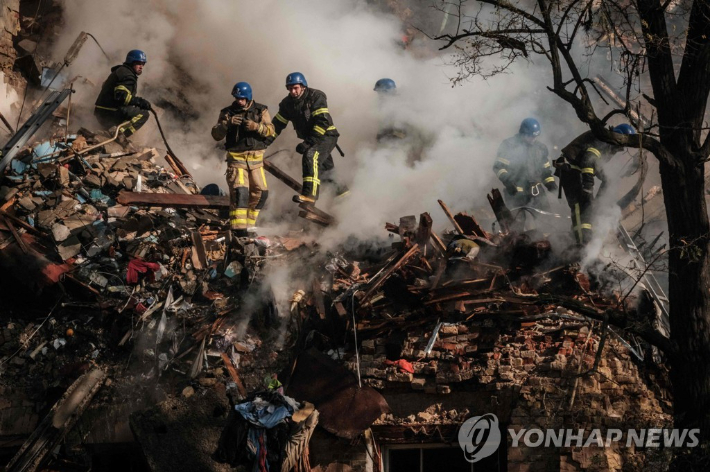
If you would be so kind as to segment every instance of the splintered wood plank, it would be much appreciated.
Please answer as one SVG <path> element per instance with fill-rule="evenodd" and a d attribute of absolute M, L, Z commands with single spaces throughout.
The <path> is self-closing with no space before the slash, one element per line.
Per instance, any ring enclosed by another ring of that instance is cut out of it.
<path fill-rule="evenodd" d="M 237 388 L 242 398 L 246 398 L 247 394 L 246 389 L 235 368 L 230 358 L 227 353 L 223 352 L 222 351 L 221 356 L 223 361 L 230 375 L 230 376 L 237 386 Z"/>
<path fill-rule="evenodd" d="M 207 261 L 206 252 L 202 236 L 198 231 L 192 231 L 191 235 L 193 243 L 193 256 L 194 256 L 196 252 L 198 264 L 195 264 L 195 258 L 193 257 L 193 265 L 198 271 L 207 267 Z M 199 265 L 201 267 L 196 267 Z"/>
<path fill-rule="evenodd" d="M 466 235 L 475 236 L 483 238 L 488 239 L 490 235 L 484 230 L 473 216 L 468 214 L 464 212 L 461 212 L 454 216 L 454 218 Z"/>
<path fill-rule="evenodd" d="M 30 251 L 28 247 L 10 220 L 1 216 L 0 217 L 4 223 L 10 230 L 17 243 L 23 252 L 23 253 L 28 254 Z"/>
<path fill-rule="evenodd" d="M 272 163 L 264 159 L 264 169 L 286 185 L 291 188 L 295 191 L 300 194 L 302 190 L 302 184 L 287 174 Z"/>
<path fill-rule="evenodd" d="M 420 214 L 419 224 L 417 229 L 416 238 L 416 242 L 422 246 L 426 244 L 429 240 L 431 236 L 432 232 L 432 228 L 433 222 L 431 217 L 427 212 Z"/>
<path fill-rule="evenodd" d="M 4 469 L 9 472 L 33 472 L 40 469 L 42 464 L 51 452 L 74 426 L 81 417 L 104 382 L 106 375 L 101 369 L 95 368 L 77 379 L 69 388 L 62 397 L 52 408 L 21 448 Z"/>
<path fill-rule="evenodd" d="M 338 302 L 334 304 L 336 311 L 341 318 L 345 317 L 349 314 L 348 313 L 344 306 L 341 302 Z"/>
<path fill-rule="evenodd" d="M 438 202 L 443 210 L 447 217 L 453 225 L 455 230 L 461 235 L 465 235 L 465 234 L 462 228 L 461 228 L 451 212 L 448 207 L 442 200 L 438 200 Z"/>
<path fill-rule="evenodd" d="M 419 245 L 415 243 L 399 260 L 382 273 L 367 291 L 360 301 L 360 305 L 364 306 L 379 288 L 390 276 L 393 272 L 403 266 L 420 250 Z"/>
<path fill-rule="evenodd" d="M 515 220 L 510 211 L 505 204 L 502 195 L 498 189 L 492 189 L 491 193 L 486 196 L 493 211 L 500 225 L 502 232 L 509 233 L 515 224 Z"/>
<path fill-rule="evenodd" d="M 324 220 L 317 215 L 305 210 L 301 210 L 298 214 L 299 217 L 303 218 L 325 227 L 329 226 L 330 224 L 329 222 Z"/>
<path fill-rule="evenodd" d="M 315 304 L 316 309 L 321 320 L 326 320 L 326 311 L 324 302 L 323 295 L 319 281 L 316 279 L 314 279 L 312 285 L 313 292 Z"/>

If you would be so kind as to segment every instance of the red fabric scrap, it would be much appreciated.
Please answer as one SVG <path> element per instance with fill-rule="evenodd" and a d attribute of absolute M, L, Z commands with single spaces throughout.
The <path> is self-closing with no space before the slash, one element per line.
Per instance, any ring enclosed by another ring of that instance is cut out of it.
<path fill-rule="evenodd" d="M 126 279 L 129 284 L 138 284 L 139 274 L 145 274 L 150 282 L 154 281 L 154 272 L 160 269 L 159 263 L 146 262 L 141 259 L 136 258 L 129 261 L 127 272 Z"/>
<path fill-rule="evenodd" d="M 412 363 L 404 359 L 400 359 L 396 361 L 385 360 L 386 365 L 394 366 L 398 367 L 400 371 L 407 373 L 414 373 L 414 369 Z"/>

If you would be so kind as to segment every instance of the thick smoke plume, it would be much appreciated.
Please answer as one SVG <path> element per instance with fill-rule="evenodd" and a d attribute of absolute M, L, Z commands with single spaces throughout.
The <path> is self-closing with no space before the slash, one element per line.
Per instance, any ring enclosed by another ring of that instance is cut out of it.
<path fill-rule="evenodd" d="M 488 81 L 474 81 L 453 89 L 449 78 L 457 72 L 447 65 L 447 53 L 439 53 L 427 39 L 413 45 L 419 55 L 401 48 L 401 21 L 362 1 L 332 0 L 302 2 L 268 1 L 257 2 L 128 0 L 120 3 L 106 0 L 64 0 L 66 26 L 56 44 L 55 55 L 60 59 L 80 30 L 93 32 L 118 65 L 128 49 L 139 48 L 148 53 L 148 63 L 140 80 L 140 93 L 155 102 L 164 97 L 184 96 L 183 122 L 164 115 L 172 147 L 194 172 L 199 184 L 216 182 L 223 186 L 224 157 L 208 133 L 220 109 L 231 102 L 230 90 L 235 82 L 245 80 L 252 84 L 256 100 L 268 105 L 274 115 L 280 100 L 285 96 L 284 77 L 292 71 L 303 71 L 312 87 L 325 91 L 347 157 L 334 156 L 341 179 L 354 189 L 349 199 L 332 209 L 339 216 L 338 237 L 350 234 L 365 236 L 381 230 L 384 221 L 428 210 L 440 226 L 445 220 L 435 201 L 440 198 L 456 209 L 469 209 L 485 202 L 484 195 L 496 183 L 491 168 L 499 141 L 516 133 L 519 122 L 527 116 L 538 116 L 544 127 L 543 141 L 551 147 L 561 147 L 584 128 L 576 123 L 568 106 L 545 90 L 545 65 L 520 64 L 507 75 Z M 399 93 L 393 109 L 396 120 L 427 131 L 433 138 L 422 160 L 410 168 L 406 161 L 407 149 L 378 149 L 374 140 L 383 112 L 373 87 L 376 80 L 387 76 L 397 81 Z M 89 78 L 98 88 L 83 86 L 76 97 L 90 110 L 97 92 L 110 67 L 97 48 L 87 43 L 71 72 Z M 274 179 L 270 179 L 271 201 L 263 220 L 280 220 L 281 211 L 295 212 L 289 201 L 291 191 Z M 300 164 L 292 150 L 297 142 L 290 126 L 266 153 L 283 148 L 290 150 L 273 159 L 298 177 Z M 138 134 L 150 135 L 150 128 Z"/>
<path fill-rule="evenodd" d="M 105 0 L 63 0 L 65 25 L 54 47 L 55 60 L 60 60 L 80 31 L 92 32 L 114 60 L 109 64 L 95 45 L 87 43 L 68 75 L 85 77 L 94 87 L 84 82 L 77 86 L 76 102 L 85 109 L 77 115 L 85 126 L 96 128 L 91 112 L 96 95 L 111 66 L 121 63 L 127 51 L 136 48 L 146 51 L 149 60 L 139 83 L 139 94 L 158 104 L 172 103 L 161 117 L 172 148 L 191 170 L 201 186 L 214 182 L 224 187 L 224 155 L 209 134 L 221 108 L 231 103 L 230 89 L 238 80 L 251 82 L 256 100 L 269 106 L 273 116 L 285 94 L 284 77 L 295 70 L 304 73 L 311 87 L 326 91 L 331 114 L 341 134 L 340 144 L 347 157 L 333 154 L 340 179 L 353 189 L 348 199 L 328 205 L 328 195 L 324 195 L 324 205 L 340 222 L 318 237 L 327 246 L 351 237 L 368 240 L 383 234 L 384 222 L 427 211 L 433 216 L 437 231 L 449 225 L 436 200 L 441 198 L 454 210 L 473 210 L 486 226 L 492 222 L 485 197 L 492 187 L 502 188 L 491 169 L 499 142 L 517 132 L 520 121 L 530 115 L 539 119 L 544 129 L 540 140 L 549 146 L 551 160 L 572 139 L 585 130 L 569 106 L 546 89 L 549 79 L 548 63 L 517 63 L 506 74 L 487 81 L 476 79 L 453 88 L 450 80 L 456 73 L 449 54 L 427 39 L 417 39 L 408 50 L 401 46 L 402 20 L 385 12 L 373 1 L 334 0 L 237 2 L 224 0 L 128 0 L 120 2 Z M 410 163 L 408 146 L 380 146 L 375 141 L 378 127 L 387 120 L 421 130 L 428 138 L 421 160 Z M 283 230 L 283 223 L 296 213 L 289 188 L 269 177 L 270 198 L 259 225 Z M 271 159 L 294 177 L 300 178 L 300 157 L 293 152 L 297 139 L 290 125 L 267 152 L 288 149 Z M 443 13 L 422 7 L 426 2 L 421 0 L 410 23 L 426 28 L 441 23 Z M 373 90 L 374 83 L 385 76 L 396 80 L 399 93 L 384 105 Z M 152 121 L 133 139 L 155 146 L 159 139 Z M 545 220 L 541 218 L 538 225 L 547 231 L 552 227 L 569 232 L 569 218 Z M 550 194 L 554 211 L 568 216 L 567 204 Z"/>

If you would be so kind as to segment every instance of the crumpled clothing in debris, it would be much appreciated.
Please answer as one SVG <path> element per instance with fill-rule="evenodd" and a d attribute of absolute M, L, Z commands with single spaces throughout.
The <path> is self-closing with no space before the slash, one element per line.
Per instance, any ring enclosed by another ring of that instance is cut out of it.
<path fill-rule="evenodd" d="M 244 402 L 235 406 L 221 435 L 218 448 L 215 454 L 215 459 L 221 462 L 226 462 L 233 466 L 249 464 L 254 471 L 263 471 L 267 470 L 276 471 L 280 470 L 285 457 L 285 448 L 290 436 L 290 419 L 292 415 L 298 408 L 298 404 L 294 399 L 284 396 L 273 390 L 268 390 L 253 394 Z"/>
<path fill-rule="evenodd" d="M 286 418 L 290 417 L 294 411 L 284 406 L 275 406 L 266 402 L 258 402 L 254 401 L 240 404 L 235 406 L 235 410 L 240 413 L 243 417 L 254 425 L 269 429 L 274 427 Z"/>
<path fill-rule="evenodd" d="M 288 472 L 296 466 L 296 470 L 310 470 L 308 451 L 309 441 L 318 422 L 319 412 L 313 408 L 313 404 L 308 404 L 310 413 L 305 420 L 294 424 L 291 435 L 285 447 L 285 458 L 281 468 L 281 472 Z"/>
<path fill-rule="evenodd" d="M 160 265 L 156 263 L 147 262 L 137 258 L 131 260 L 128 265 L 126 279 L 129 284 L 134 284 L 138 283 L 139 273 L 146 274 L 149 281 L 154 281 L 154 272 L 160 269 Z"/>

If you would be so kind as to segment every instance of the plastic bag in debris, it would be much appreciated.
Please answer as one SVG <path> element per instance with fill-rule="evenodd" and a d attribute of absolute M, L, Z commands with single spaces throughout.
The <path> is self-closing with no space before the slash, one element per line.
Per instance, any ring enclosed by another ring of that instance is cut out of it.
<path fill-rule="evenodd" d="M 337 273 L 339 269 L 345 270 L 349 265 L 348 261 L 338 255 L 334 255 L 330 260 L 325 266 L 326 270 L 331 273 Z"/>
<path fill-rule="evenodd" d="M 158 281 L 165 277 L 165 276 L 169 275 L 169 271 L 160 263 L 157 263 L 159 266 L 158 270 L 155 272 L 154 276 L 156 281 Z"/>
<path fill-rule="evenodd" d="M 232 261 L 227 267 L 225 270 L 224 275 L 229 278 L 233 278 L 236 275 L 241 273 L 243 269 L 243 266 L 237 261 Z"/>
<path fill-rule="evenodd" d="M 58 338 L 53 341 L 53 346 L 55 350 L 57 350 L 62 347 L 66 345 L 66 339 L 62 338 Z"/>

